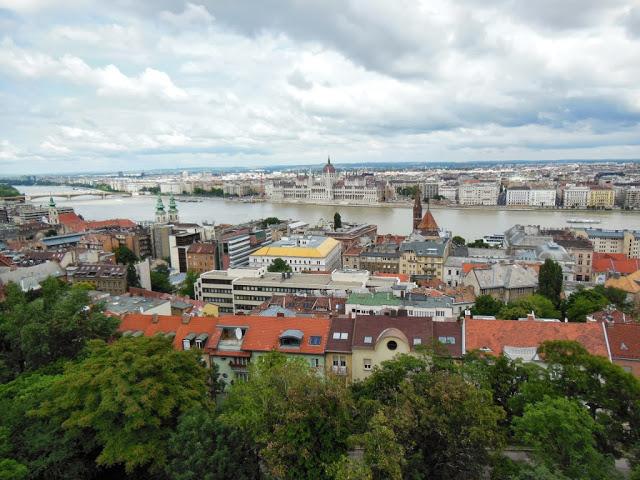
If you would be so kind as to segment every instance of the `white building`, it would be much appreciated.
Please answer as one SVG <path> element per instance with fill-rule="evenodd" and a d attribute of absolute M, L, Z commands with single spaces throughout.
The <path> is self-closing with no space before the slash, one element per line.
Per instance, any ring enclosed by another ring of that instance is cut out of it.
<path fill-rule="evenodd" d="M 586 208 L 588 204 L 589 194 L 590 189 L 586 186 L 578 186 L 572 185 L 564 188 L 563 197 L 563 206 L 571 208 Z"/>
<path fill-rule="evenodd" d="M 335 168 L 331 163 L 329 159 L 321 175 L 308 174 L 291 179 L 275 180 L 266 185 L 265 192 L 268 198 L 277 201 L 304 201 L 321 202 L 346 201 L 351 204 L 374 204 L 385 200 L 385 182 L 375 180 L 374 176 L 368 174 L 338 175 Z"/>
<path fill-rule="evenodd" d="M 341 267 L 341 243 L 331 237 L 317 236 L 293 236 L 284 238 L 260 249 L 249 255 L 249 266 L 254 267 L 267 267 L 272 264 L 275 259 L 280 258 L 288 264 L 293 272 L 311 271 L 316 272 L 330 272 Z"/>
<path fill-rule="evenodd" d="M 507 190 L 506 197 L 506 206 L 527 206 L 550 207 L 555 206 L 556 202 L 556 193 L 555 189 L 542 189 L 526 187 L 512 187 Z"/>
<path fill-rule="evenodd" d="M 489 183 L 484 182 L 480 183 L 467 183 L 463 184 L 458 187 L 458 201 L 460 205 L 497 205 L 499 190 L 497 183 Z"/>
<path fill-rule="evenodd" d="M 438 194 L 449 200 L 453 202 L 457 201 L 458 187 L 453 185 L 447 185 L 441 184 L 438 188 Z"/>

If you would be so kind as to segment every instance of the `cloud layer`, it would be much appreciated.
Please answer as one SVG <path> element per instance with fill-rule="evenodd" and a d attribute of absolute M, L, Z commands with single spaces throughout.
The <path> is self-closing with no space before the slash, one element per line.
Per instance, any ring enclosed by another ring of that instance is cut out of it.
<path fill-rule="evenodd" d="M 640 3 L 619 0 L 555 0 L 367 1 L 352 0 L 231 2 L 220 0 L 187 2 L 175 0 L 99 2 L 95 0 L 0 0 L 0 167 L 4 173 L 23 173 L 170 167 L 319 163 L 329 152 L 337 162 L 597 158 L 640 158 Z"/>

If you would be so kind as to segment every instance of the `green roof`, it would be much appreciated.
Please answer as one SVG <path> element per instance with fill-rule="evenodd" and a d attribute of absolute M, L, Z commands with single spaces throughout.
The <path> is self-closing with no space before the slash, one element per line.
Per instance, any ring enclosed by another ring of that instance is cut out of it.
<path fill-rule="evenodd" d="M 349 304 L 353 304 L 369 306 L 382 306 L 386 305 L 391 306 L 400 306 L 403 304 L 400 298 L 396 297 L 390 292 L 378 292 L 376 293 L 353 293 L 349 295 L 347 302 Z"/>

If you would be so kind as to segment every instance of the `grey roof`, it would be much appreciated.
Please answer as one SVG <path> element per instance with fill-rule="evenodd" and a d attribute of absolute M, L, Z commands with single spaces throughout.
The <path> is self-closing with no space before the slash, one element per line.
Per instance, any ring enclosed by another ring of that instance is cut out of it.
<path fill-rule="evenodd" d="M 280 336 L 280 338 L 295 338 L 299 340 L 303 338 L 304 334 L 302 331 L 295 329 L 288 329 L 283 332 Z"/>
<path fill-rule="evenodd" d="M 57 262 L 46 262 L 37 265 L 21 268 L 11 271 L 0 273 L 0 283 L 4 284 L 11 282 L 18 284 L 25 291 L 33 290 L 39 288 L 39 283 L 51 276 L 56 277 L 60 277 L 65 275 L 65 271 L 60 266 Z"/>
<path fill-rule="evenodd" d="M 118 314 L 122 314 L 130 312 L 141 313 L 169 302 L 168 300 L 138 296 L 110 296 L 105 301 L 105 310 Z"/>
<path fill-rule="evenodd" d="M 538 284 L 537 274 L 532 270 L 523 266 L 515 264 L 492 264 L 489 268 L 483 269 L 474 269 L 469 273 L 475 275 L 480 288 L 505 288 L 509 289 L 518 288 L 536 288 Z"/>
<path fill-rule="evenodd" d="M 624 230 L 614 230 L 592 229 L 584 229 L 589 238 L 613 238 L 622 239 L 624 236 Z"/>
<path fill-rule="evenodd" d="M 505 249 L 493 248 L 468 248 L 467 253 L 469 257 L 477 258 L 492 259 L 505 259 L 509 257 Z"/>
<path fill-rule="evenodd" d="M 279 315 L 286 317 L 295 317 L 296 313 L 291 309 L 285 308 L 279 305 L 272 305 L 267 308 L 258 314 L 260 316 L 275 317 Z"/>
<path fill-rule="evenodd" d="M 545 244 L 536 247 L 536 255 L 539 260 L 543 260 L 550 259 L 559 262 L 573 262 L 572 257 L 566 252 L 565 248 L 554 242 L 549 242 Z"/>
<path fill-rule="evenodd" d="M 48 247 L 67 244 L 72 243 L 79 243 L 82 238 L 85 234 L 83 233 L 75 233 L 71 234 L 67 234 L 58 236 L 53 236 L 44 238 L 40 241 Z"/>
<path fill-rule="evenodd" d="M 405 242 L 400 245 L 400 252 L 413 251 L 418 256 L 424 256 L 443 257 L 446 246 L 446 242 L 432 241 L 414 241 L 410 242 Z"/>

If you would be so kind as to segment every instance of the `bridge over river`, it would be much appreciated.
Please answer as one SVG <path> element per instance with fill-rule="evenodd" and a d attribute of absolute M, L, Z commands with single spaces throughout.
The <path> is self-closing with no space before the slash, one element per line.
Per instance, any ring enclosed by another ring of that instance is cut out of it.
<path fill-rule="evenodd" d="M 25 194 L 25 200 L 29 201 L 40 198 L 46 198 L 50 197 L 57 198 L 63 198 L 70 200 L 75 197 L 88 196 L 96 196 L 104 199 L 108 197 L 130 197 L 132 193 L 126 192 L 112 192 L 97 190 L 74 190 L 70 191 L 58 191 L 47 193 L 43 192 L 43 193 Z"/>

